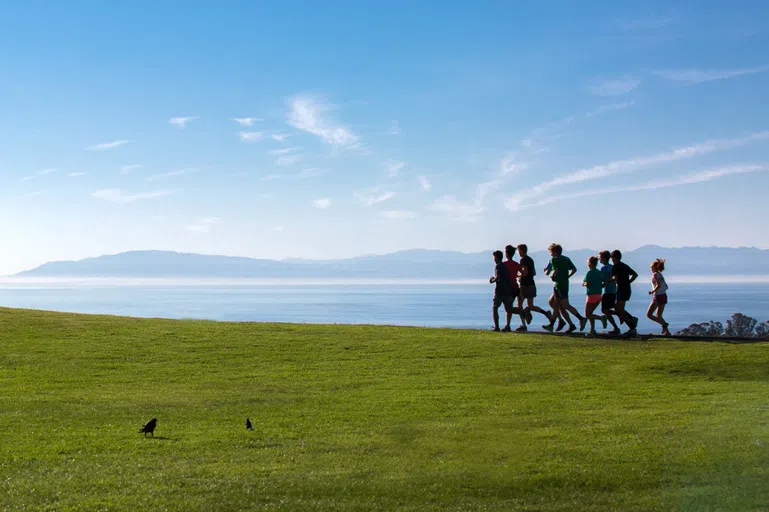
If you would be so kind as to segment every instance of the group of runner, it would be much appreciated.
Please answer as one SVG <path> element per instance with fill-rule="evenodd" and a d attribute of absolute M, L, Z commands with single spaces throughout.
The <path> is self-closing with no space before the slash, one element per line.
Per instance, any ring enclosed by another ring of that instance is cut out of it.
<path fill-rule="evenodd" d="M 493 253 L 495 272 L 488 282 L 495 284 L 493 307 L 494 331 L 511 332 L 512 315 L 519 315 L 521 323 L 515 332 L 527 332 L 534 312 L 544 315 L 549 323 L 542 326 L 547 332 L 560 331 L 568 325 L 565 333 L 572 333 L 579 328 L 572 320 L 572 315 L 578 320 L 580 331 L 584 331 L 589 322 L 590 329 L 586 336 L 594 336 L 596 332 L 596 322 L 600 322 L 604 330 L 610 323 L 613 329 L 607 334 L 616 335 L 621 334 L 617 320 L 628 327 L 626 335 L 631 336 L 636 334 L 638 319 L 626 310 L 626 303 L 631 299 L 632 285 L 639 275 L 629 266 L 621 261 L 623 256 L 619 250 L 603 251 L 597 256 L 590 256 L 587 261 L 588 269 L 582 282 L 587 291 L 583 315 L 569 302 L 569 280 L 578 270 L 570 258 L 563 255 L 563 248 L 554 242 L 548 248 L 551 258 L 544 272 L 554 283 L 553 291 L 549 301 L 550 310 L 535 306 L 534 299 L 537 295 L 535 280 L 536 272 L 534 263 L 525 244 L 505 246 L 505 254 L 498 250 Z M 667 302 L 667 285 L 663 276 L 665 259 L 657 259 L 651 264 L 652 278 L 651 302 L 646 317 L 662 326 L 662 335 L 670 335 L 669 326 L 662 316 Z M 504 306 L 506 314 L 506 325 L 500 329 L 499 306 Z M 515 261 L 516 251 L 520 256 L 519 261 Z M 601 314 L 595 314 L 599 306 Z"/>

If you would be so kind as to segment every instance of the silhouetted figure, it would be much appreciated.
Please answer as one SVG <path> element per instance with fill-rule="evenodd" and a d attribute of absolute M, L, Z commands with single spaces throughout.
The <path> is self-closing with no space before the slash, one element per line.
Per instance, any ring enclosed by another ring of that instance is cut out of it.
<path fill-rule="evenodd" d="M 154 431 L 156 427 L 157 423 L 157 418 L 153 418 L 147 422 L 139 431 L 139 433 L 144 433 L 146 438 L 146 434 L 149 433 L 154 437 Z"/>
<path fill-rule="evenodd" d="M 252 423 L 251 423 L 249 418 L 247 418 L 246 421 L 246 426 L 247 430 L 254 430 L 253 427 Z"/>

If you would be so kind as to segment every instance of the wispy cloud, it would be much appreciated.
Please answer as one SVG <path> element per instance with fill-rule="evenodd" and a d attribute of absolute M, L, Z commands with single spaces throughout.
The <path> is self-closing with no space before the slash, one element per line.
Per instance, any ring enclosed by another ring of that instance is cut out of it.
<path fill-rule="evenodd" d="M 499 176 L 506 176 L 518 173 L 528 168 L 528 164 L 519 162 L 517 162 L 513 154 L 508 154 L 501 161 L 497 172 Z"/>
<path fill-rule="evenodd" d="M 414 219 L 418 217 L 418 213 L 414 211 L 404 210 L 387 210 L 379 213 L 381 217 L 392 220 L 405 220 Z"/>
<path fill-rule="evenodd" d="M 291 136 L 290 134 L 276 133 L 270 135 L 271 139 L 278 142 L 282 142 Z"/>
<path fill-rule="evenodd" d="M 474 221 L 486 211 L 486 202 L 490 196 L 499 194 L 503 185 L 519 172 L 526 168 L 528 164 L 516 163 L 514 154 L 506 154 L 498 165 L 491 173 L 491 178 L 475 185 L 475 193 L 472 200 L 459 200 L 453 195 L 444 195 L 433 202 L 427 209 L 458 219 L 468 221 Z"/>
<path fill-rule="evenodd" d="M 254 142 L 262 140 L 264 136 L 263 132 L 253 131 L 247 132 L 249 131 L 242 131 L 237 134 L 242 142 Z"/>
<path fill-rule="evenodd" d="M 135 142 L 132 140 L 116 140 L 108 142 L 92 145 L 85 149 L 95 151 L 103 151 L 117 148 Z"/>
<path fill-rule="evenodd" d="M 141 165 L 137 164 L 133 164 L 131 165 L 125 165 L 121 166 L 120 171 L 121 174 L 127 174 L 141 167 Z"/>
<path fill-rule="evenodd" d="M 67 174 L 68 177 L 80 177 L 86 175 L 86 173 L 84 172 L 72 172 Z"/>
<path fill-rule="evenodd" d="M 289 154 L 280 156 L 275 159 L 275 163 L 280 166 L 288 166 L 293 165 L 299 162 L 303 159 L 302 155 L 296 154 Z"/>
<path fill-rule="evenodd" d="M 626 109 L 634 105 L 636 101 L 631 101 L 603 105 L 585 114 L 585 117 L 588 118 L 592 117 L 608 112 Z"/>
<path fill-rule="evenodd" d="M 194 224 L 185 226 L 186 230 L 199 233 L 209 233 L 214 225 L 218 224 L 220 220 L 218 217 L 206 217 L 208 218 L 203 218 Z"/>
<path fill-rule="evenodd" d="M 609 176 L 632 173 L 651 166 L 679 161 L 704 155 L 719 151 L 724 151 L 762 140 L 769 140 L 769 131 L 765 131 L 738 138 L 713 140 L 653 155 L 615 161 L 609 163 L 575 171 L 544 182 L 511 196 L 506 202 L 507 208 L 514 211 L 521 208 L 523 203 L 543 194 L 556 187 L 599 179 Z"/>
<path fill-rule="evenodd" d="M 322 199 L 317 199 L 312 202 L 313 206 L 319 209 L 326 209 L 330 207 L 332 202 L 331 199 L 327 198 L 320 198 Z"/>
<path fill-rule="evenodd" d="M 384 165 L 387 171 L 388 178 L 393 178 L 397 176 L 404 167 L 405 167 L 406 163 L 401 161 L 388 161 L 384 163 Z"/>
<path fill-rule="evenodd" d="M 160 180 L 170 178 L 176 177 L 191 173 L 195 171 L 195 169 L 181 169 L 179 170 L 171 171 L 166 173 L 158 174 L 148 177 L 145 181 L 151 182 Z"/>
<path fill-rule="evenodd" d="M 38 197 L 39 196 L 44 195 L 47 191 L 44 189 L 40 189 L 42 190 L 38 190 L 25 193 L 22 196 L 26 198 Z"/>
<path fill-rule="evenodd" d="M 54 168 L 49 168 L 47 169 L 42 170 L 38 173 L 41 175 L 48 175 L 56 172 L 58 170 Z"/>
<path fill-rule="evenodd" d="M 252 117 L 245 117 L 243 118 L 233 118 L 233 121 L 244 127 L 248 127 L 252 126 L 255 122 L 260 122 L 264 120 L 262 118 Z"/>
<path fill-rule="evenodd" d="M 527 204 L 526 208 L 551 204 L 559 201 L 590 196 L 632 192 L 637 191 L 652 190 L 671 187 L 697 184 L 733 175 L 769 171 L 769 165 L 734 165 L 701 171 L 663 180 L 651 181 L 643 184 L 602 188 L 575 192 L 547 197 L 533 203 Z"/>
<path fill-rule="evenodd" d="M 427 192 L 431 189 L 432 185 L 429 179 L 425 176 L 418 176 L 417 180 L 421 187 L 423 191 Z"/>
<path fill-rule="evenodd" d="M 174 193 L 174 191 L 166 190 L 132 194 L 125 194 L 119 189 L 103 189 L 94 192 L 91 196 L 98 199 L 121 204 L 130 203 L 141 200 L 158 198 L 168 196 Z"/>
<path fill-rule="evenodd" d="M 368 191 L 358 191 L 354 193 L 354 196 L 367 206 L 372 206 L 389 200 L 395 197 L 395 193 L 391 191 L 385 191 L 379 192 L 379 187 Z"/>
<path fill-rule="evenodd" d="M 391 123 L 390 129 L 388 133 L 391 135 L 400 135 L 401 133 L 401 129 L 398 121 L 394 119 Z"/>
<path fill-rule="evenodd" d="M 758 67 L 731 69 L 711 70 L 694 69 L 664 70 L 656 71 L 655 74 L 663 78 L 683 83 L 687 85 L 693 85 L 707 82 L 720 80 L 769 71 L 769 65 L 756 66 Z"/>
<path fill-rule="evenodd" d="M 191 122 L 195 120 L 199 119 L 199 116 L 187 116 L 183 117 L 173 117 L 168 119 L 169 123 L 182 129 L 183 129 Z"/>
<path fill-rule="evenodd" d="M 281 225 L 277 225 L 275 226 L 274 226 L 270 229 L 274 232 L 283 232 L 285 229 L 285 227 Z"/>
<path fill-rule="evenodd" d="M 274 149 L 267 152 L 271 155 L 277 156 L 284 155 L 292 153 L 294 153 L 300 150 L 302 148 L 294 147 L 288 147 L 286 148 Z"/>
<path fill-rule="evenodd" d="M 587 88 L 588 90 L 594 94 L 602 96 L 614 96 L 623 95 L 631 92 L 637 88 L 641 83 L 640 79 L 632 77 L 620 77 L 616 78 L 612 78 L 602 79 Z"/>
<path fill-rule="evenodd" d="M 299 130 L 315 135 L 319 137 L 334 148 L 349 148 L 357 145 L 360 138 L 348 128 L 330 117 L 331 106 L 321 102 L 307 95 L 300 95 L 290 99 L 289 106 L 288 123 Z"/>
<path fill-rule="evenodd" d="M 435 200 L 427 209 L 461 220 L 468 221 L 474 221 L 486 210 L 482 202 L 477 198 L 472 202 L 458 200 L 454 195 L 445 195 Z"/>

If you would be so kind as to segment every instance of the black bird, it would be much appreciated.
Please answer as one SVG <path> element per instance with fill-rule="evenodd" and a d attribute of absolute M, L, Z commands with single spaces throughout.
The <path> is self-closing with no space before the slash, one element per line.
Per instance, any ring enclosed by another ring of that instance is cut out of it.
<path fill-rule="evenodd" d="M 154 431 L 156 427 L 157 423 L 157 418 L 153 418 L 147 422 L 138 432 L 140 433 L 144 433 L 146 438 L 146 434 L 149 433 L 154 437 Z"/>
<path fill-rule="evenodd" d="M 246 426 L 247 430 L 253 430 L 253 426 L 248 417 L 246 420 Z"/>

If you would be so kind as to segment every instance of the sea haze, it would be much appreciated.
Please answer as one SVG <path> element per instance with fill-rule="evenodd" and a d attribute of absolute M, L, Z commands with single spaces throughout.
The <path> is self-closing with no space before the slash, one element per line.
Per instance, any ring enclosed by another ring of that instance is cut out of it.
<path fill-rule="evenodd" d="M 19 277 L 30 277 L 191 278 L 224 279 L 242 278 L 263 279 L 338 279 L 343 278 L 366 279 L 388 279 L 453 280 L 478 279 L 488 275 L 492 269 L 491 250 L 477 253 L 424 250 L 410 250 L 390 254 L 365 256 L 340 260 L 291 260 L 281 261 L 157 251 L 136 251 L 75 261 L 52 262 L 18 274 Z M 769 275 L 769 251 L 752 248 L 717 248 L 713 247 L 667 248 L 655 246 L 645 246 L 625 253 L 623 261 L 634 267 L 639 274 L 646 275 L 650 263 L 656 258 L 667 258 L 667 275 L 672 279 L 679 276 Z M 591 249 L 565 251 L 582 273 L 586 270 L 586 259 L 599 251 Z M 531 253 L 540 274 L 550 257 L 543 251 L 536 251 Z"/>

